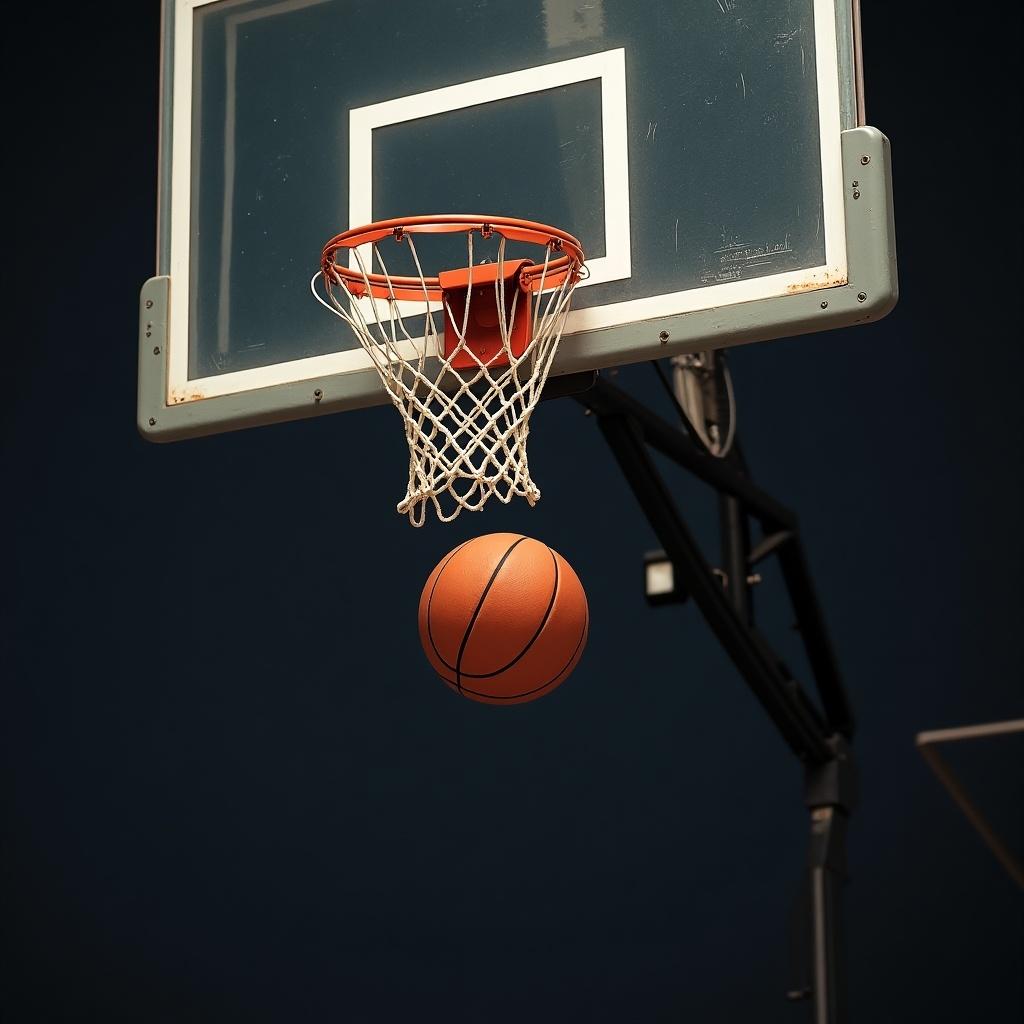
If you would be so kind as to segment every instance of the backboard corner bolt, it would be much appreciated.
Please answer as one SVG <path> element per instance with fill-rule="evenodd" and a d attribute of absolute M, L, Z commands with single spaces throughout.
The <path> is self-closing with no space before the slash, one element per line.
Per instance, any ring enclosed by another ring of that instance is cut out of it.
<path fill-rule="evenodd" d="M 662 346 L 668 342 L 670 337 L 669 332 L 663 330 L 659 334 L 659 339 Z"/>
<path fill-rule="evenodd" d="M 147 299 L 145 302 L 145 307 L 146 309 L 150 309 L 152 308 L 154 304 L 152 299 Z"/>
<path fill-rule="evenodd" d="M 323 389 L 318 388 L 313 391 L 313 398 L 315 403 L 320 403 L 323 397 Z"/>
<path fill-rule="evenodd" d="M 855 189 L 853 192 L 853 199 L 855 200 L 859 199 L 861 195 L 860 191 Z"/>
<path fill-rule="evenodd" d="M 866 154 L 861 156 L 860 161 L 861 165 L 866 165 L 870 163 L 871 159 L 870 155 Z"/>
<path fill-rule="evenodd" d="M 823 300 L 820 304 L 820 308 L 824 310 L 825 309 L 827 309 L 829 304 L 827 300 Z"/>
<path fill-rule="evenodd" d="M 161 350 L 159 346 L 155 346 L 153 349 L 153 354 L 155 355 L 159 355 Z"/>
<path fill-rule="evenodd" d="M 152 417 L 148 418 L 148 423 L 151 427 L 156 425 L 156 419 Z"/>
<path fill-rule="evenodd" d="M 857 298 L 859 302 L 863 302 L 867 300 L 867 294 L 862 291 L 857 293 Z"/>

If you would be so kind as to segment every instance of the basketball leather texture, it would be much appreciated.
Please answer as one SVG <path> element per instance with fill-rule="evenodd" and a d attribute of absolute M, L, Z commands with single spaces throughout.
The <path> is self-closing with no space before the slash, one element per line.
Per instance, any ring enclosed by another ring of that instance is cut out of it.
<path fill-rule="evenodd" d="M 419 608 L 419 633 L 424 650 L 433 668 L 452 689 L 466 697 L 493 705 L 529 702 L 551 691 L 567 678 L 580 659 L 588 637 L 589 615 L 586 594 L 574 570 L 562 556 L 535 539 L 511 533 L 496 533 L 472 539 L 447 554 L 429 576 L 422 593 Z"/>

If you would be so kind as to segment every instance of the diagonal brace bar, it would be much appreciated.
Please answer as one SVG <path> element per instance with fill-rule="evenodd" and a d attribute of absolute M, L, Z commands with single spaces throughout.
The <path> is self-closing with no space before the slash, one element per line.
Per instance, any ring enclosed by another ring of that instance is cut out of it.
<path fill-rule="evenodd" d="M 599 426 L 665 551 L 681 575 L 683 584 L 717 637 L 793 751 L 803 760 L 815 763 L 827 762 L 833 756 L 824 727 L 809 705 L 799 697 L 797 684 L 783 674 L 777 661 L 770 657 L 729 602 L 718 579 L 712 573 L 679 513 L 645 446 L 642 428 L 628 415 L 601 415 Z"/>
<path fill-rule="evenodd" d="M 685 434 L 626 392 L 599 376 L 589 389 L 574 396 L 603 422 L 611 418 L 625 416 L 632 422 L 642 441 L 716 489 L 721 497 L 723 509 L 730 508 L 735 527 L 745 513 L 759 519 L 769 539 L 754 554 L 757 561 L 770 553 L 777 554 L 824 713 L 827 727 L 822 734 L 840 733 L 850 739 L 854 729 L 854 716 L 848 700 L 799 534 L 798 518 L 794 513 L 758 487 L 730 461 L 716 458 L 700 448 Z M 745 602 L 739 600 L 739 585 L 734 583 L 734 592 L 730 597 L 742 616 Z M 737 580 L 739 566 L 729 566 L 730 579 Z M 739 503 L 739 509 L 730 499 Z"/>

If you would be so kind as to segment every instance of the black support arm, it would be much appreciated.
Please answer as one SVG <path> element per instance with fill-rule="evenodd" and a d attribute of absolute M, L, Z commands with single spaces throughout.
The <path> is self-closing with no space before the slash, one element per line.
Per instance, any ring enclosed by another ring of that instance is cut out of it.
<path fill-rule="evenodd" d="M 815 1024 L 842 1024 L 846 1016 L 840 950 L 840 892 L 845 870 L 846 825 L 854 802 L 855 772 L 848 742 L 853 732 L 853 718 L 801 543 L 796 515 L 751 483 L 737 445 L 729 459 L 716 457 L 685 432 L 669 424 L 631 396 L 599 378 L 590 388 L 574 396 L 596 416 L 602 433 L 675 570 L 682 589 L 688 593 L 793 752 L 805 764 L 806 802 L 811 814 L 811 838 L 806 877 L 809 900 L 804 918 L 807 958 L 799 973 L 808 980 L 790 990 L 790 998 L 811 999 Z M 778 557 L 820 697 L 821 711 L 812 703 L 754 624 L 749 570 L 770 554 Z M 722 567 L 716 570 L 706 562 L 647 449 L 653 448 L 718 490 Z M 752 551 L 750 546 L 749 516 L 760 520 L 765 537 Z"/>

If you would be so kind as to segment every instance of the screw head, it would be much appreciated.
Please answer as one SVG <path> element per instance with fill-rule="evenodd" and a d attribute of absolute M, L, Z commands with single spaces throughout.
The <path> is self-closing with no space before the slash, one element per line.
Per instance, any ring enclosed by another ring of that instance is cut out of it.
<path fill-rule="evenodd" d="M 828 307 L 828 300 L 824 300 L 820 303 L 821 309 L 827 309 Z"/>
<path fill-rule="evenodd" d="M 853 195 L 853 197 L 855 200 L 859 199 L 861 194 L 859 190 L 854 190 Z"/>
<path fill-rule="evenodd" d="M 145 302 L 145 309 L 149 309 L 153 307 L 153 300 L 149 299 L 148 298 Z"/>
<path fill-rule="evenodd" d="M 852 187 L 856 188 L 860 185 L 858 180 L 853 180 L 851 184 L 852 184 Z"/>
<path fill-rule="evenodd" d="M 666 344 L 670 336 L 668 332 L 664 330 L 659 333 L 659 339 L 662 344 Z"/>
<path fill-rule="evenodd" d="M 159 346 L 155 346 L 153 350 L 153 354 L 155 355 L 159 355 L 160 354 L 160 350 Z"/>
<path fill-rule="evenodd" d="M 858 301 L 863 302 L 867 300 L 867 294 L 862 291 L 857 294 Z"/>
<path fill-rule="evenodd" d="M 868 155 L 862 155 L 859 162 L 863 165 L 866 165 L 870 163 L 871 157 Z"/>
<path fill-rule="evenodd" d="M 155 426 L 156 422 L 155 418 L 151 417 L 150 417 L 148 421 L 149 426 Z"/>
<path fill-rule="evenodd" d="M 316 388 L 313 393 L 314 401 L 318 403 L 322 400 L 323 396 L 323 392 L 321 388 Z"/>

